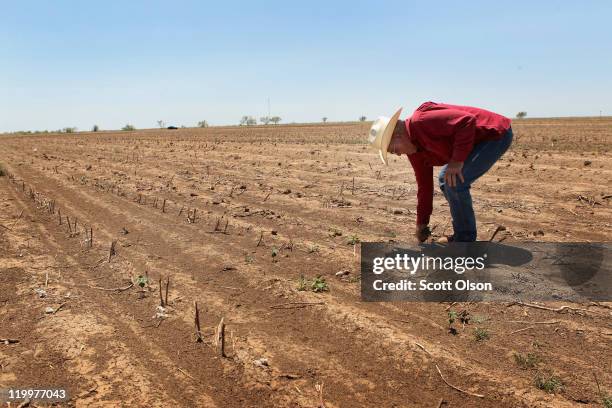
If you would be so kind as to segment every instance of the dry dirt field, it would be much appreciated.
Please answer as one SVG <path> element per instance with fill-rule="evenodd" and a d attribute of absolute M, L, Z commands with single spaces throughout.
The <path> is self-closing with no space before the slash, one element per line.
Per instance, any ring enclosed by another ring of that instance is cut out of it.
<path fill-rule="evenodd" d="M 359 254 L 349 240 L 411 242 L 415 215 L 415 183 L 407 158 L 393 157 L 388 168 L 363 144 L 366 124 L 299 125 L 35 135 L 0 135 L 0 162 L 4 174 L 0 179 L 0 339 L 15 339 L 15 343 L 0 342 L 0 386 L 60 386 L 68 388 L 72 400 L 55 406 L 102 407 L 388 407 L 603 407 L 602 393 L 612 394 L 611 303 L 580 304 L 559 311 L 496 303 L 360 303 Z M 488 239 L 498 224 L 507 227 L 495 240 L 514 241 L 610 241 L 612 237 L 612 118 L 515 120 L 515 142 L 508 154 L 472 188 L 481 239 Z M 435 236 L 450 232 L 448 207 L 436 192 L 432 222 Z M 473 318 L 454 335 L 448 334 L 448 312 L 466 310 Z M 212 338 L 222 317 L 225 324 L 225 357 L 221 356 Z M 159 279 L 169 279 L 168 306 L 160 311 Z M 198 302 L 203 342 L 195 342 L 194 304 Z M 320 274 L 330 290 L 317 293 L 311 290 L 311 281 Z M 143 290 L 138 285 L 137 276 L 149 276 Z M 477 341 L 475 328 L 489 336 Z M 546 305 L 554 309 L 567 303 Z"/>

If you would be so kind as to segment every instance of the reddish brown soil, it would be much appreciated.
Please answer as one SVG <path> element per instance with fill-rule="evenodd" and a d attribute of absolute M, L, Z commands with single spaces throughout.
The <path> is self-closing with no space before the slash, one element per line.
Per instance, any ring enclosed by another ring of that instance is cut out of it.
<path fill-rule="evenodd" d="M 415 215 L 415 183 L 407 159 L 393 157 L 389 167 L 383 167 L 361 141 L 368 124 L 199 129 L 0 137 L 0 162 L 6 173 L 0 180 L 0 338 L 18 338 L 19 344 L 0 344 L 0 386 L 67 386 L 73 399 L 58 406 L 261 407 L 316 407 L 322 397 L 325 407 L 437 407 L 441 399 L 446 407 L 550 407 L 601 406 L 594 372 L 603 392 L 612 393 L 610 303 L 574 305 L 587 311 L 560 313 L 508 304 L 362 303 L 359 296 L 359 255 L 346 240 L 353 235 L 364 241 L 411 241 Z M 499 223 L 508 229 L 497 238 L 511 241 L 609 241 L 611 237 L 612 119 L 531 120 L 514 122 L 516 143 L 492 171 L 472 188 L 482 239 L 487 239 Z M 432 225 L 437 236 L 450 232 L 447 204 L 436 194 Z M 468 311 L 475 318 L 454 337 L 447 333 L 447 310 Z M 155 318 L 159 277 L 170 277 L 168 318 Z M 564 386 L 555 393 L 546 393 L 533 385 L 537 372 L 559 376 Z M 301 274 L 308 280 L 322 274 L 329 284 L 329 292 L 297 291 Z M 212 343 L 214 329 L 223 316 L 226 323 L 226 358 L 220 357 Z M 123 288 L 147 272 L 151 284 L 143 299 L 135 287 L 120 291 L 100 289 Z M 194 342 L 194 301 L 200 305 L 204 343 Z M 514 353 L 534 353 L 540 362 L 533 368 L 517 366 Z M 322 302 L 299 308 L 272 308 L 289 302 Z M 474 328 L 486 328 L 490 339 L 476 342 Z M 449 387 L 438 374 L 436 364 L 449 384 L 485 397 L 475 397 Z M 77 233 L 68 231 L 65 216 L 77 221 Z M 93 248 L 88 248 L 85 229 L 93 228 Z M 116 239 L 116 255 L 108 262 L 110 243 Z M 341 269 L 351 272 L 344 279 L 334 276 Z M 45 314 L 45 308 L 62 306 L 55 314 Z M 266 358 L 269 366 L 257 366 L 254 360 Z M 46 297 L 40 298 L 34 289 L 45 289 Z M 48 208 L 50 199 L 56 201 L 53 213 Z M 196 209 L 195 223 L 186 219 Z"/>

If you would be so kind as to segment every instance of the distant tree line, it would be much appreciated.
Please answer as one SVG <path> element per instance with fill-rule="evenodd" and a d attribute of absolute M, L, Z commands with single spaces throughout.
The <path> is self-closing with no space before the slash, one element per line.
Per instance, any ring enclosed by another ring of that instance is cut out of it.
<path fill-rule="evenodd" d="M 36 131 L 29 131 L 31 130 L 10 132 L 14 134 L 28 134 L 51 133 L 74 133 L 78 131 L 78 127 L 66 127 L 53 131 L 46 130 Z M 277 125 L 282 121 L 282 118 L 278 116 L 264 116 L 260 118 L 260 123 L 266 125 L 272 124 Z M 248 115 L 243 115 L 239 123 L 242 126 L 252 126 L 258 123 L 255 117 Z M 167 126 L 166 122 L 162 120 L 157 120 L 156 123 L 160 129 L 177 129 L 177 126 Z M 127 123 L 119 130 L 126 131 L 134 131 L 138 129 L 133 124 Z M 197 122 L 197 127 L 202 128 L 206 128 L 210 126 L 207 120 L 202 120 Z M 95 123 L 91 128 L 91 132 L 99 132 L 101 127 Z M 322 119 L 323 123 L 327 122 L 328 117 L 323 117 Z M 183 124 L 180 128 L 187 128 Z"/>
<path fill-rule="evenodd" d="M 260 118 L 260 122 L 265 125 L 272 123 L 276 125 L 282 120 L 281 117 L 277 116 L 265 116 Z M 240 120 L 239 124 L 241 125 L 239 126 L 250 126 L 255 125 L 257 124 L 257 120 L 252 116 L 244 115 Z"/>

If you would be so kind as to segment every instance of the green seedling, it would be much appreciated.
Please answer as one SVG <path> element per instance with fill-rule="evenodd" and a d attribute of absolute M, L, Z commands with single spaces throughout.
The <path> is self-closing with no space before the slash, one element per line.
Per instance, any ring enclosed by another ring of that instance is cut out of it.
<path fill-rule="evenodd" d="M 324 277 L 320 276 L 317 276 L 313 281 L 311 285 L 311 290 L 314 292 L 320 292 L 329 291 L 329 288 L 327 282 L 326 282 Z"/>
<path fill-rule="evenodd" d="M 138 287 L 140 287 L 140 291 L 138 293 L 138 297 L 141 299 L 145 297 L 146 295 L 145 287 L 148 287 L 149 282 L 148 281 L 148 276 L 139 275 L 136 280 L 135 282 Z"/>
<path fill-rule="evenodd" d="M 278 260 L 276 259 L 278 255 L 279 251 L 276 247 L 273 247 L 272 250 L 271 254 L 272 258 L 272 261 L 275 262 Z"/>
<path fill-rule="evenodd" d="M 539 373 L 535 378 L 534 382 L 537 388 L 542 390 L 548 393 L 554 393 L 562 388 L 562 382 L 558 377 L 551 375 Z"/>
<path fill-rule="evenodd" d="M 305 278 L 304 275 L 300 275 L 300 277 L 298 281 L 297 290 L 299 291 L 303 291 L 307 290 L 307 283 Z"/>
<path fill-rule="evenodd" d="M 354 245 L 360 242 L 360 238 L 355 235 L 350 235 L 347 240 L 347 244 L 352 245 Z"/>
<path fill-rule="evenodd" d="M 136 280 L 136 283 L 140 288 L 144 290 L 145 286 L 149 285 L 148 284 L 148 278 L 145 276 L 141 275 L 140 274 Z"/>
<path fill-rule="evenodd" d="M 528 353 L 524 355 L 520 353 L 515 353 L 514 356 L 515 361 L 518 366 L 524 369 L 535 368 L 540 361 L 540 359 L 537 354 L 533 353 Z"/>
<path fill-rule="evenodd" d="M 246 254 L 248 255 L 245 255 L 245 263 L 250 264 L 254 262 L 254 258 L 250 255 Z"/>
<path fill-rule="evenodd" d="M 448 319 L 449 325 L 448 332 L 453 335 L 457 335 L 458 333 L 456 329 L 453 325 L 457 319 L 458 315 L 456 311 L 450 310 L 448 313 Z"/>
<path fill-rule="evenodd" d="M 488 331 L 486 329 L 482 328 L 477 328 L 474 330 L 474 334 L 476 341 L 483 341 L 489 339 L 490 336 Z"/>
<path fill-rule="evenodd" d="M 354 276 L 351 276 L 348 280 L 349 283 L 353 283 L 360 282 L 361 277 L 358 275 Z"/>

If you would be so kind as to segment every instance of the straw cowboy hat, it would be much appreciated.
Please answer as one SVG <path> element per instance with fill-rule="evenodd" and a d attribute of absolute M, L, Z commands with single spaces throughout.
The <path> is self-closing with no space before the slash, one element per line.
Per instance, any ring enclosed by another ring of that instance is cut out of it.
<path fill-rule="evenodd" d="M 387 155 L 387 151 L 392 138 L 393 132 L 402 110 L 400 107 L 391 118 L 382 116 L 377 118 L 373 123 L 369 132 L 368 141 L 373 149 L 377 150 L 382 161 L 386 165 L 388 165 Z"/>

